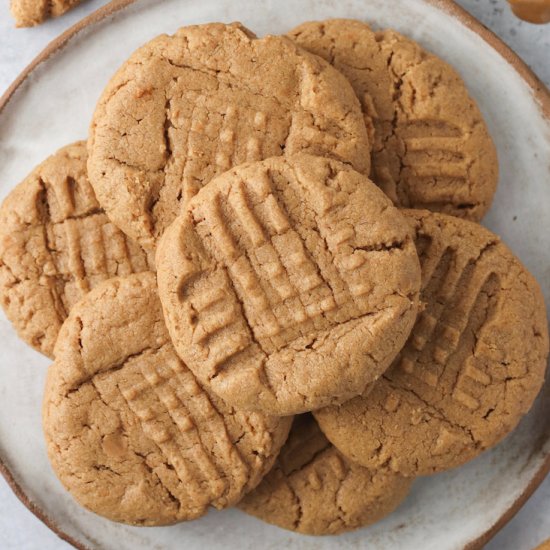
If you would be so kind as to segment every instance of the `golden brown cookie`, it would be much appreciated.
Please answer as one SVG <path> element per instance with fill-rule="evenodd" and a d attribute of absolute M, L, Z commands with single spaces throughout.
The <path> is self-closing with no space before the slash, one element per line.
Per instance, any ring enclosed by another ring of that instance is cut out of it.
<path fill-rule="evenodd" d="M 56 17 L 61 15 L 75 6 L 82 0 L 11 0 L 10 5 L 11 12 L 16 22 L 16 27 L 32 27 L 40 24 L 50 17 Z"/>
<path fill-rule="evenodd" d="M 114 278 L 97 287 L 73 308 L 60 333 L 55 350 L 56 360 L 49 369 L 45 392 L 43 422 L 49 458 L 57 476 L 78 502 L 93 511 L 112 520 L 137 525 L 163 525 L 196 518 L 206 513 L 210 504 L 220 509 L 234 504 L 248 491 L 255 487 L 270 468 L 287 436 L 292 420 L 236 411 L 203 389 L 175 353 L 165 328 L 154 273 L 143 273 L 121 278 Z"/>
<path fill-rule="evenodd" d="M 148 249 L 154 247 L 158 238 L 179 213 L 181 205 L 213 177 L 241 163 L 304 151 L 348 162 L 361 172 L 368 173 L 370 166 L 370 147 L 359 103 L 347 80 L 326 62 L 302 50 L 286 37 L 269 36 L 261 39 L 237 23 L 229 25 L 213 24 L 185 27 L 172 36 L 162 35 L 137 50 L 114 76 L 101 97 L 92 121 L 89 143 L 89 175 L 97 195 L 113 222 Z"/>
<path fill-rule="evenodd" d="M 329 61 L 348 78 L 361 102 L 363 111 L 369 120 L 372 116 L 375 131 L 372 160 L 373 168 L 371 177 L 398 206 L 424 208 L 474 220 L 480 220 L 490 206 L 498 181 L 498 167 L 496 151 L 482 116 L 474 100 L 470 97 L 463 81 L 454 69 L 437 57 L 423 50 L 417 43 L 391 30 L 375 32 L 365 23 L 353 20 L 329 20 L 302 24 L 288 34 L 297 44 Z"/>
<path fill-rule="evenodd" d="M 355 464 L 341 455 L 322 433 L 310 414 L 296 417 L 288 439 L 271 471 L 257 488 L 246 496 L 239 504 L 240 509 L 267 522 L 289 530 L 312 535 L 331 535 L 353 530 L 373 523 L 392 513 L 408 494 L 412 481 L 392 472 L 387 468 L 371 470 Z"/>
<path fill-rule="evenodd" d="M 188 204 L 186 211 L 175 220 L 159 243 L 156 259 L 159 270 L 159 290 L 167 324 L 178 353 L 200 380 L 229 403 L 240 408 L 284 415 L 308 411 L 330 404 L 341 403 L 360 393 L 386 369 L 406 340 L 416 317 L 420 272 L 417 255 L 406 220 L 390 201 L 369 179 L 338 161 L 301 154 L 241 165 L 209 182 Z"/>
<path fill-rule="evenodd" d="M 0 301 L 7 316 L 14 325 L 20 337 L 36 349 L 51 357 L 58 332 L 72 306 L 86 293 L 101 282 L 114 276 L 149 270 L 153 267 L 153 259 L 111 223 L 99 205 L 86 175 L 86 146 L 81 141 L 59 150 L 42 163 L 6 197 L 0 209 Z"/>
<path fill-rule="evenodd" d="M 373 469 L 388 464 L 393 471 L 410 476 L 433 474 L 462 464 L 497 443 L 514 428 L 531 406 L 543 383 L 548 354 L 548 330 L 544 300 L 537 282 L 497 236 L 474 223 L 425 211 L 408 211 L 407 216 L 416 234 L 415 239 L 421 262 L 423 286 L 420 296 L 426 307 L 418 318 L 409 340 L 391 368 L 379 379 L 368 396 L 354 399 L 340 407 L 331 407 L 315 413 L 321 428 L 334 445 L 349 458 Z"/>

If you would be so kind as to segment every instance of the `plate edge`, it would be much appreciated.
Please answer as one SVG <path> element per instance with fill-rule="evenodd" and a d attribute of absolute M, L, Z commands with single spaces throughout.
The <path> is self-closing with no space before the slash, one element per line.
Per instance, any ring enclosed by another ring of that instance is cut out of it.
<path fill-rule="evenodd" d="M 6 481 L 8 485 L 16 496 L 26 508 L 57 536 L 78 550 L 91 550 L 66 533 L 38 506 L 30 499 L 15 478 L 10 470 L 5 463 L 1 456 L 0 458 L 0 474 Z"/>

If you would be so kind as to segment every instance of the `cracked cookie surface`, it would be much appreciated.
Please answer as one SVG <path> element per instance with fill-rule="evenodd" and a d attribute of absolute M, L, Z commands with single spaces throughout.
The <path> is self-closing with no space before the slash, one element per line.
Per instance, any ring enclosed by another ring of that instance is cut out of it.
<path fill-rule="evenodd" d="M 241 25 L 208 24 L 181 28 L 174 36 L 160 36 L 136 51 L 111 80 L 98 104 L 92 121 L 89 142 L 89 175 L 100 202 L 115 223 L 145 247 L 154 248 L 158 238 L 178 214 L 182 205 L 213 177 L 237 165 L 287 153 L 308 152 L 349 162 L 359 171 L 368 173 L 370 166 L 370 147 L 359 103 L 350 85 L 343 76 L 325 61 L 302 50 L 286 37 L 269 36 L 259 39 Z"/>
<path fill-rule="evenodd" d="M 411 476 L 432 474 L 463 464 L 497 443 L 514 428 L 531 406 L 543 383 L 548 357 L 548 329 L 543 295 L 535 280 L 496 235 L 471 222 L 425 211 L 405 211 L 414 231 L 422 269 L 422 285 L 421 300 L 425 305 L 404 348 L 393 364 L 375 384 L 368 396 L 356 398 L 339 407 L 330 407 L 316 412 L 315 416 L 327 437 L 350 459 L 372 468 L 388 464 L 394 471 Z"/>
<path fill-rule="evenodd" d="M 51 356 L 59 330 L 69 311 L 83 295 L 103 281 L 117 275 L 125 275 L 154 268 L 153 257 L 132 241 L 111 223 L 97 201 L 86 174 L 86 147 L 84 142 L 77 142 L 61 149 L 42 163 L 6 197 L 0 209 L 0 300 L 6 314 L 23 340 L 46 355 Z"/>
<path fill-rule="evenodd" d="M 371 470 L 353 463 L 340 454 L 322 433 L 314 419 L 309 414 L 296 417 L 288 439 L 282 449 L 272 469 L 257 488 L 246 496 L 238 505 L 240 509 L 267 522 L 289 530 L 312 535 L 328 535 L 337 534 L 366 526 L 380 520 L 395 510 L 408 494 L 413 481 L 392 472 L 387 468 Z"/>
<path fill-rule="evenodd" d="M 186 210 L 173 222 L 160 241 L 157 253 L 159 291 L 168 327 L 178 353 L 200 380 L 228 402 L 240 408 L 284 415 L 312 410 L 324 405 L 340 403 L 360 393 L 387 368 L 404 343 L 416 318 L 420 275 L 418 258 L 407 222 L 388 198 L 366 177 L 338 161 L 303 154 L 269 159 L 239 166 L 209 182 L 188 204 Z"/>
<path fill-rule="evenodd" d="M 47 18 L 60 16 L 81 2 L 81 0 L 11 0 L 10 5 L 11 12 L 16 22 L 16 27 L 30 27 L 38 25 L 44 22 Z"/>
<path fill-rule="evenodd" d="M 329 20 L 302 24 L 288 34 L 296 43 L 330 62 L 349 79 L 360 101 L 368 123 L 371 118 L 374 126 L 371 178 L 401 207 L 429 209 L 473 220 L 480 220 L 490 206 L 498 181 L 498 164 L 496 151 L 478 107 L 469 94 L 462 79 L 450 65 L 424 50 L 414 41 L 391 30 L 374 32 L 366 23 L 353 20 Z"/>
<path fill-rule="evenodd" d="M 174 351 L 164 323 L 154 273 L 142 273 L 108 281 L 96 288 L 74 307 L 60 333 L 55 352 L 56 359 L 48 371 L 43 410 L 43 422 L 49 458 L 58 477 L 78 502 L 89 509 L 112 520 L 137 525 L 163 525 L 196 518 L 204 514 L 210 505 L 221 508 L 235 504 L 246 492 L 254 488 L 269 470 L 287 436 L 292 420 L 236 411 L 203 389 Z"/>

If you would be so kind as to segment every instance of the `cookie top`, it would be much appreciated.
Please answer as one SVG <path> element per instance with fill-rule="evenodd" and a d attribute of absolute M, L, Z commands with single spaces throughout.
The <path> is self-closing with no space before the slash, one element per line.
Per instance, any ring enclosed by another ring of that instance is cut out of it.
<path fill-rule="evenodd" d="M 244 493 L 255 487 L 270 468 L 287 436 L 292 420 L 236 411 L 203 389 L 175 353 L 164 324 L 154 273 L 144 273 L 109 280 L 92 291 L 74 308 L 62 328 L 55 350 L 56 360 L 49 369 L 44 397 L 43 422 L 49 457 L 56 475 L 81 505 L 112 520 L 137 525 L 159 525 L 197 518 L 205 513 L 209 505 L 221 508 L 235 504 Z"/>
<path fill-rule="evenodd" d="M 352 19 L 305 23 L 288 34 L 297 44 L 329 61 L 349 79 L 360 101 L 364 114 L 374 122 L 374 135 L 371 177 L 390 197 L 396 205 L 413 208 L 424 208 L 474 220 L 480 220 L 490 206 L 498 181 L 498 165 L 496 151 L 482 116 L 474 100 L 470 97 L 462 79 L 451 66 L 421 48 L 417 43 L 391 30 L 374 32 L 364 23 Z"/>
<path fill-rule="evenodd" d="M 56 17 L 61 15 L 78 4 L 82 0 L 10 0 L 10 6 L 11 12 L 16 22 L 16 27 L 32 27 L 40 24 L 50 17 Z"/>
<path fill-rule="evenodd" d="M 6 197 L 0 209 L 0 301 L 7 316 L 14 325 L 20 337 L 36 349 L 51 357 L 58 332 L 69 311 L 80 298 L 99 283 L 116 275 L 125 275 L 154 268 L 153 259 L 111 223 L 97 201 L 86 174 L 86 148 L 84 142 L 78 142 L 61 149 L 42 163 Z"/>
<path fill-rule="evenodd" d="M 296 417 L 288 439 L 271 471 L 257 488 L 246 496 L 239 504 L 239 508 L 267 522 L 289 530 L 312 535 L 332 535 L 359 528 L 373 523 L 392 513 L 408 494 L 412 481 L 392 472 L 387 468 L 371 470 L 355 464 L 343 457 L 322 433 L 310 414 Z"/>
<path fill-rule="evenodd" d="M 385 370 L 404 343 L 416 317 L 420 275 L 418 259 L 407 222 L 390 201 L 369 179 L 338 161 L 301 154 L 293 156 L 278 157 L 236 167 L 207 184 L 188 204 L 185 212 L 174 221 L 161 240 L 157 252 L 159 290 L 168 327 L 178 353 L 199 379 L 235 407 L 284 415 L 308 411 L 332 403 L 341 403 L 360 393 Z"/>
<path fill-rule="evenodd" d="M 286 37 L 270 36 L 261 39 L 239 24 L 207 24 L 182 28 L 173 36 L 161 35 L 136 51 L 111 80 L 98 104 L 92 122 L 89 143 L 89 175 L 100 202 L 115 223 L 145 247 L 154 247 L 157 239 L 178 214 L 181 205 L 213 177 L 241 163 L 304 151 L 334 158 L 350 163 L 361 172 L 368 173 L 370 165 L 370 147 L 358 100 L 346 79 L 328 63 L 302 50 Z"/>
<path fill-rule="evenodd" d="M 372 469 L 387 463 L 394 471 L 411 476 L 431 474 L 462 464 L 498 442 L 513 429 L 530 407 L 543 383 L 548 353 L 548 329 L 543 296 L 535 280 L 496 235 L 474 223 L 425 211 L 409 211 L 407 215 L 413 228 L 422 267 L 422 286 L 421 299 L 425 305 L 404 348 L 392 366 L 375 385 L 368 396 L 354 399 L 340 407 L 331 407 L 317 412 L 316 417 L 327 437 L 350 458 Z"/>

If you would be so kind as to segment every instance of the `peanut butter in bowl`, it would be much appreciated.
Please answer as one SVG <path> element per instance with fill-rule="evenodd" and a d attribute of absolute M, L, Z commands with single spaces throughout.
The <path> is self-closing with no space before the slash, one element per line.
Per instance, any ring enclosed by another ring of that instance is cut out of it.
<path fill-rule="evenodd" d="M 534 24 L 544 24 L 550 22 L 550 0 L 509 0 L 510 5 L 515 15 L 521 19 Z"/>

